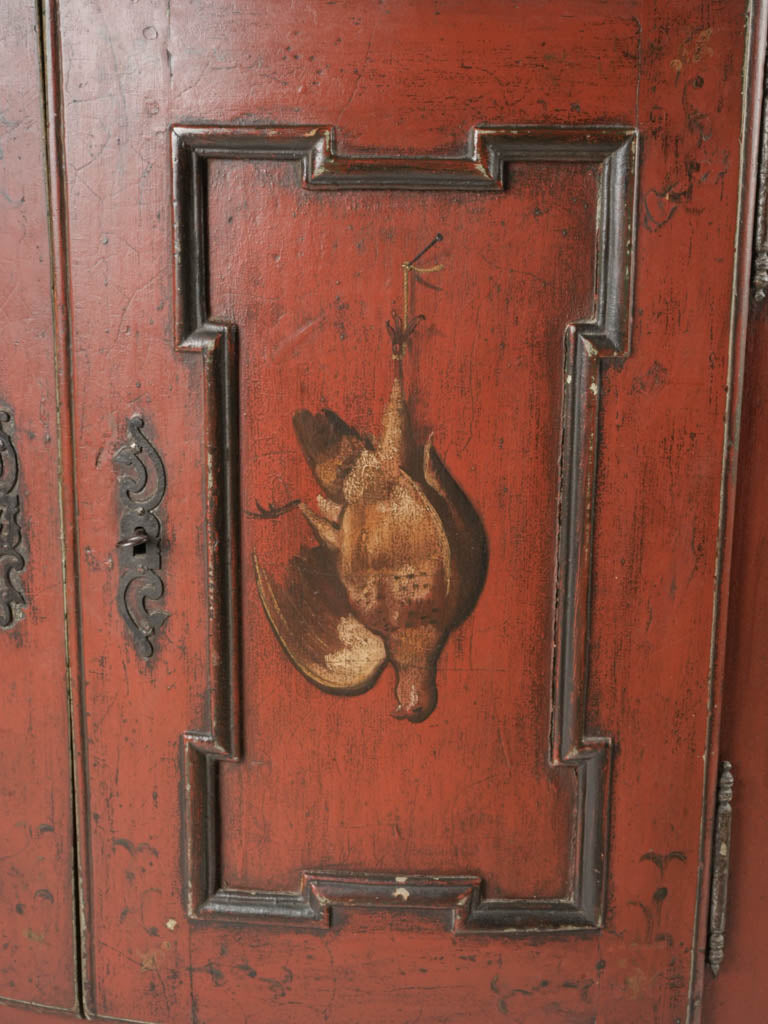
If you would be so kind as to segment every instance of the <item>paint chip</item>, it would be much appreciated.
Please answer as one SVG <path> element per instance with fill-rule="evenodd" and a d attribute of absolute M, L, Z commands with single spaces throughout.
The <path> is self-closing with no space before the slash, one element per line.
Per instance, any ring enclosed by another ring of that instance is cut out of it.
<path fill-rule="evenodd" d="M 166 921 L 165 926 L 168 930 L 173 931 L 177 928 L 178 923 L 174 918 L 170 918 Z"/>
<path fill-rule="evenodd" d="M 404 901 L 408 901 L 410 894 L 407 888 L 401 886 L 394 889 L 392 895 L 400 898 Z"/>

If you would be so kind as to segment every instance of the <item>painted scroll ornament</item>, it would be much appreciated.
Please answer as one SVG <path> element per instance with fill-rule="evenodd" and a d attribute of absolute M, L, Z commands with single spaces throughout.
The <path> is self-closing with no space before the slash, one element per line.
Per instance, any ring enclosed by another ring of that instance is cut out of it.
<path fill-rule="evenodd" d="M 403 383 L 402 359 L 421 317 L 408 320 L 409 274 L 430 270 L 413 265 L 426 251 L 404 266 L 404 312 L 386 324 L 392 347 L 394 377 L 377 442 L 364 435 L 327 408 L 316 414 L 301 409 L 292 417 L 296 436 L 323 494 L 317 496 L 318 513 L 299 499 L 280 507 L 259 508 L 258 518 L 276 518 L 292 509 L 300 509 L 319 543 L 291 559 L 282 583 L 276 582 L 254 553 L 259 592 L 265 612 L 290 660 L 309 681 L 327 692 L 351 695 L 367 691 L 390 662 L 396 675 L 394 717 L 421 723 L 431 714 L 437 704 L 437 662 L 450 633 L 472 613 L 484 584 L 487 570 L 487 541 L 479 516 L 434 449 L 432 434 L 421 449 L 414 439 Z"/>

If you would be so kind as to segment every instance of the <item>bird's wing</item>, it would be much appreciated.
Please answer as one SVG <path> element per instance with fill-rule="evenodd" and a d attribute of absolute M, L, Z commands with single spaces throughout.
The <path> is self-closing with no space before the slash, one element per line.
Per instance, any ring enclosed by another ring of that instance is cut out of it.
<path fill-rule="evenodd" d="M 488 552 L 486 534 L 479 516 L 469 500 L 447 469 L 435 451 L 431 435 L 424 448 L 423 471 L 425 482 L 434 493 L 433 502 L 447 535 L 451 553 L 451 575 L 454 586 L 455 604 L 453 626 L 458 625 L 471 613 L 484 586 L 488 565 Z"/>
<path fill-rule="evenodd" d="M 324 493 L 336 503 L 343 503 L 343 485 L 345 477 L 362 451 L 370 447 L 370 443 L 336 414 L 327 408 L 314 415 L 306 410 L 298 410 L 293 417 L 293 426 L 304 455 Z"/>
<path fill-rule="evenodd" d="M 314 547 L 291 559 L 284 582 L 278 584 L 254 554 L 259 593 L 269 621 L 291 661 L 308 680 L 324 690 L 340 694 L 359 694 L 373 686 L 388 658 L 382 639 L 364 626 L 352 613 L 345 590 L 340 582 L 334 553 L 322 547 Z"/>

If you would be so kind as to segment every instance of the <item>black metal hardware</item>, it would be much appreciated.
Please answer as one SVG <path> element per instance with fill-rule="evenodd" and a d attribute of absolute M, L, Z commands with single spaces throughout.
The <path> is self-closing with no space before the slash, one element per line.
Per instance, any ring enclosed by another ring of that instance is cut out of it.
<path fill-rule="evenodd" d="M 19 520 L 20 504 L 18 491 L 19 475 L 19 458 L 13 441 L 14 421 L 11 411 L 6 407 L 0 407 L 0 628 L 11 628 L 21 617 L 21 609 L 26 603 L 19 576 L 26 563 L 21 551 L 23 538 Z"/>
<path fill-rule="evenodd" d="M 117 542 L 120 577 L 118 592 L 118 606 L 139 656 L 146 660 L 153 656 L 156 633 L 168 616 L 162 608 L 147 608 L 148 599 L 156 605 L 164 595 L 164 583 L 160 571 L 162 567 L 162 536 L 161 521 L 155 513 L 165 493 L 166 483 L 165 468 L 158 452 L 143 433 L 144 418 L 135 414 L 127 423 L 129 441 L 116 452 L 113 462 L 126 468 L 119 478 L 120 538 Z"/>
<path fill-rule="evenodd" d="M 727 893 L 731 842 L 732 814 L 732 803 L 734 780 L 731 762 L 723 761 L 721 766 L 717 798 L 714 843 L 713 851 L 709 930 L 707 961 L 714 975 L 717 975 L 724 958 Z"/>

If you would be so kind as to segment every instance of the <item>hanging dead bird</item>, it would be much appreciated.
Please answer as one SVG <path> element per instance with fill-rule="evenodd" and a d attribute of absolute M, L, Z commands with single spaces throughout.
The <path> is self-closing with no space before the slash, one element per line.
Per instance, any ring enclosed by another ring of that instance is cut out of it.
<path fill-rule="evenodd" d="M 298 441 L 323 493 L 317 497 L 319 513 L 299 500 L 278 508 L 259 509 L 259 518 L 274 518 L 295 507 L 301 510 L 320 544 L 291 559 L 284 581 L 278 584 L 254 556 L 260 596 L 267 615 L 289 658 L 308 680 L 324 690 L 339 694 L 357 694 L 369 689 L 389 662 L 396 672 L 394 716 L 419 723 L 428 717 L 437 703 L 436 671 L 438 659 L 449 634 L 472 612 L 483 586 L 487 569 L 486 537 L 479 517 L 434 450 L 431 435 L 421 450 L 414 440 L 403 387 L 402 356 L 421 317 L 407 322 L 407 270 L 403 321 L 395 314 L 389 324 L 395 373 L 377 444 L 365 437 L 329 409 L 316 414 L 301 409 L 292 419 Z"/>

